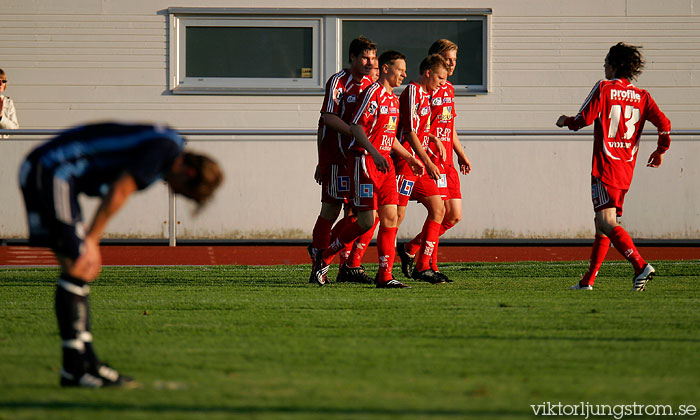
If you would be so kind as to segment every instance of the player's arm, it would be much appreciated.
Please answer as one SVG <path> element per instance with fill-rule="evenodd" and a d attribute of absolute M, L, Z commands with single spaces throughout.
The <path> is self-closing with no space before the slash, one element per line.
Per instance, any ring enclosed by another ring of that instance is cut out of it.
<path fill-rule="evenodd" d="M 326 125 L 335 131 L 340 133 L 346 136 L 351 136 L 350 128 L 348 124 L 340 118 L 337 114 L 325 112 L 323 112 L 322 117 L 325 124 Z"/>
<path fill-rule="evenodd" d="M 372 157 L 378 170 L 382 172 L 387 172 L 389 168 L 388 161 L 378 151 L 372 144 L 369 140 L 362 126 L 354 123 L 350 125 L 351 133 L 355 139 Z M 408 153 L 405 149 L 403 150 Z"/>
<path fill-rule="evenodd" d="M 658 107 L 654 100 L 649 95 L 648 102 L 648 111 L 647 120 L 651 122 L 657 127 L 658 134 L 657 149 L 651 154 L 647 164 L 648 167 L 657 168 L 662 164 L 664 153 L 669 149 L 671 141 L 670 137 L 671 125 L 670 121 Z"/>
<path fill-rule="evenodd" d="M 420 160 L 415 158 L 395 137 L 392 146 L 392 151 L 397 155 L 406 161 L 411 168 L 414 174 L 418 176 L 423 175 L 424 167 Z M 433 163 L 428 159 L 427 162 Z M 439 177 L 439 170 L 438 172 L 438 179 Z M 426 153 L 423 151 L 424 155 Z M 422 150 L 422 147 L 419 148 Z"/>
<path fill-rule="evenodd" d="M 577 131 L 582 128 L 591 124 L 600 113 L 601 104 L 602 104 L 600 96 L 601 92 L 601 86 L 603 81 L 601 80 L 595 85 L 580 109 L 578 114 L 574 117 L 563 115 L 559 117 L 556 123 L 557 127 L 568 127 L 570 130 Z"/>
<path fill-rule="evenodd" d="M 446 149 L 442 143 L 442 141 L 434 135 L 432 134 L 428 134 L 429 138 L 432 143 L 434 143 L 437 149 L 441 159 L 444 163 L 447 157 L 447 154 Z"/>
<path fill-rule="evenodd" d="M 422 162 L 428 175 L 435 180 L 440 178 L 440 172 L 438 167 L 430 159 L 428 155 L 423 148 L 419 139 L 415 132 L 412 131 L 407 133 L 407 138 L 410 145 Z M 404 150 L 410 155 L 399 142 L 395 141 L 392 149 L 400 156 L 403 157 L 397 149 L 397 147 Z"/>
<path fill-rule="evenodd" d="M 319 184 L 322 182 L 321 177 L 320 163 L 321 159 L 321 144 L 323 140 L 323 131 L 321 125 L 321 121 L 319 121 L 319 126 L 317 130 L 317 164 L 315 169 L 314 176 L 315 181 Z"/>
<path fill-rule="evenodd" d="M 461 173 L 465 175 L 470 173 L 472 167 L 470 160 L 467 156 L 457 134 L 457 130 L 453 130 L 453 149 L 456 154 L 458 158 L 458 162 Z"/>
<path fill-rule="evenodd" d="M 113 183 L 108 193 L 103 199 L 97 210 L 90 226 L 87 232 L 86 239 L 98 243 L 108 222 L 112 217 L 124 204 L 130 195 L 138 189 L 135 179 L 128 173 L 124 173 L 118 180 Z"/>

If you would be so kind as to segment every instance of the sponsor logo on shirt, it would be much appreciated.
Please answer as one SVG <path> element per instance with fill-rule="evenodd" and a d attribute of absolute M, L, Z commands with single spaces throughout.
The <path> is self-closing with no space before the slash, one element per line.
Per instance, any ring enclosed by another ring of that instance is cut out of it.
<path fill-rule="evenodd" d="M 441 121 L 448 121 L 452 119 L 452 107 L 450 106 L 446 106 L 442 109 L 442 113 L 437 118 Z"/>
<path fill-rule="evenodd" d="M 388 123 L 384 126 L 385 130 L 391 131 L 395 131 L 397 126 L 396 121 L 397 123 L 397 117 L 395 116 L 390 116 L 388 120 Z"/>
<path fill-rule="evenodd" d="M 610 99 L 614 101 L 616 100 L 620 100 L 634 102 L 641 102 L 641 95 L 635 91 L 630 89 L 629 90 L 625 90 L 611 89 L 610 94 Z"/>
<path fill-rule="evenodd" d="M 380 114 L 387 114 L 389 110 L 388 106 L 381 106 L 380 109 Z"/>
<path fill-rule="evenodd" d="M 357 95 L 353 95 L 355 94 L 347 96 L 346 101 L 346 102 L 351 103 L 355 103 L 357 99 Z"/>
<path fill-rule="evenodd" d="M 444 98 L 444 103 L 452 103 L 452 98 L 448 97 Z"/>
<path fill-rule="evenodd" d="M 378 105 L 376 101 L 371 101 L 367 109 L 367 113 L 371 115 L 373 115 L 376 113 Z"/>
<path fill-rule="evenodd" d="M 333 96 L 334 101 L 336 104 L 340 104 L 341 101 L 343 96 L 343 89 L 341 88 L 339 88 L 335 90 Z"/>
<path fill-rule="evenodd" d="M 434 97 L 436 98 L 433 98 L 431 103 L 433 107 L 434 106 L 438 106 L 442 105 L 442 98 L 438 97 Z"/>
<path fill-rule="evenodd" d="M 430 109 L 427 105 L 426 107 L 424 107 L 420 110 L 420 114 L 421 116 L 425 116 L 430 114 Z"/>

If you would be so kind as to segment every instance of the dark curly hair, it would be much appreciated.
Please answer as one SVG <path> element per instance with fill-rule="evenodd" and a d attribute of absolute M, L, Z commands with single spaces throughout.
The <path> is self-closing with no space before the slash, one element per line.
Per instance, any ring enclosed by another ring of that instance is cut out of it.
<path fill-rule="evenodd" d="M 620 42 L 610 48 L 606 58 L 609 65 L 615 69 L 615 77 L 620 78 L 624 78 L 630 80 L 634 80 L 641 74 L 645 64 L 641 51 L 640 52 L 641 46 L 633 46 Z"/>
<path fill-rule="evenodd" d="M 210 158 L 204 155 L 188 152 L 183 152 L 183 165 L 190 170 L 191 176 L 185 184 L 183 191 L 177 191 L 181 194 L 193 200 L 201 205 L 210 198 L 221 183 L 223 179 L 223 173 L 217 163 Z"/>

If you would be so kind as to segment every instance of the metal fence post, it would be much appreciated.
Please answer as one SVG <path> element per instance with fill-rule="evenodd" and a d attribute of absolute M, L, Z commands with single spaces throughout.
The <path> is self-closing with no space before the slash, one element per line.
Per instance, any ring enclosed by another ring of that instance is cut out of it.
<path fill-rule="evenodd" d="M 170 185 L 168 183 L 169 207 L 169 221 L 168 225 L 169 229 L 169 247 L 176 247 L 176 226 L 177 222 L 176 209 L 176 198 L 174 193 Z"/>

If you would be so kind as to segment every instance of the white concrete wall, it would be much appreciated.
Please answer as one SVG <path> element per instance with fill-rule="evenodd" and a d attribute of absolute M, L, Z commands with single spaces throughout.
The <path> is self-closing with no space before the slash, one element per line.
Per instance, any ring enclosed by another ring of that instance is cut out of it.
<path fill-rule="evenodd" d="M 31 0 L 3 0 L 0 4 L 0 63 L 10 81 L 6 94 L 14 99 L 23 128 L 57 128 L 104 119 L 164 121 L 176 128 L 315 128 L 322 97 L 259 96 L 171 95 L 167 89 L 168 38 L 167 7 L 290 7 L 285 1 L 144 1 L 73 0 L 54 2 Z M 700 129 L 700 0 L 559 1 L 476 0 L 431 2 L 433 8 L 490 8 L 490 92 L 486 95 L 457 98 L 458 129 L 552 129 L 559 113 L 575 113 L 597 79 L 603 77 L 602 62 L 609 46 L 619 41 L 643 45 L 648 67 L 637 84 L 649 90 L 677 129 Z M 585 238 L 593 235 L 589 179 L 592 138 L 564 136 L 538 139 L 462 138 L 475 170 L 463 179 L 464 220 L 446 236 L 458 238 Z M 253 138 L 230 142 L 193 140 L 191 146 L 219 157 L 227 174 L 226 182 L 210 207 L 194 220 L 185 201 L 179 203 L 180 237 L 222 238 L 309 237 L 318 212 L 320 191 L 312 179 L 315 157 L 313 138 L 257 141 Z M 640 164 L 625 207 L 625 224 L 634 236 L 650 238 L 700 238 L 700 146 L 697 138 L 676 137 L 661 169 L 651 170 Z M 132 199 L 108 227 L 108 237 L 167 237 L 167 193 L 162 184 Z M 0 141 L 0 238 L 26 237 L 22 202 L 16 184 L 16 170 L 21 158 L 37 142 L 15 139 Z M 357 8 L 422 8 L 425 1 L 356 1 Z M 423 210 L 413 206 L 399 236 L 412 236 L 422 224 Z M 301 5 L 310 8 L 348 8 L 347 2 L 306 0 Z M 644 137 L 639 156 L 643 162 L 654 147 L 654 138 Z M 88 215 L 95 203 L 85 203 Z"/>

